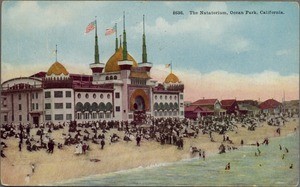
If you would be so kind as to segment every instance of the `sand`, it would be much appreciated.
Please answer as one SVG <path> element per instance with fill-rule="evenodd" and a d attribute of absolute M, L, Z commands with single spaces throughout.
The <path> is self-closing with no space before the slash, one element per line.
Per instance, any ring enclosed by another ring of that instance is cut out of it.
<path fill-rule="evenodd" d="M 184 138 L 184 149 L 179 151 L 175 145 L 160 145 L 160 143 L 153 140 L 149 141 L 142 139 L 140 147 L 136 146 L 136 141 L 128 142 L 121 141 L 116 143 L 109 144 L 107 137 L 113 133 L 118 133 L 122 139 L 125 133 L 113 129 L 106 136 L 106 145 L 102 151 L 99 145 L 89 143 L 91 150 L 84 155 L 74 155 L 75 149 L 75 145 L 69 146 L 64 146 L 63 150 L 58 150 L 56 146 L 53 154 L 46 153 L 45 150 L 34 152 L 27 152 L 24 144 L 21 153 L 18 149 L 18 140 L 15 138 L 10 138 L 5 141 L 8 146 L 4 152 L 7 158 L 1 158 L 1 183 L 4 185 L 39 185 L 50 184 L 61 181 L 93 175 L 107 173 L 140 167 L 145 167 L 161 163 L 165 163 L 179 161 L 183 159 L 187 159 L 192 157 L 189 151 L 190 146 L 195 146 L 205 151 L 207 157 L 217 153 L 219 147 L 223 140 L 223 136 L 216 133 L 212 133 L 213 137 L 216 142 L 210 142 L 209 135 L 200 133 L 197 138 Z M 269 138 L 279 136 L 274 132 L 278 127 L 268 125 L 264 122 L 262 127 L 258 127 L 255 131 L 249 131 L 245 128 L 239 127 L 236 131 L 228 132 L 227 134 L 234 144 L 224 144 L 239 147 L 242 138 L 245 145 L 255 144 L 257 140 L 261 143 L 267 136 Z M 294 119 L 289 119 L 285 126 L 281 128 L 281 137 L 294 132 L 295 126 L 298 130 L 299 118 Z M 63 142 L 61 136 L 63 129 L 52 133 L 52 137 L 55 138 L 55 142 Z M 35 171 L 32 175 L 31 168 L 33 162 L 36 166 Z M 91 162 L 90 159 L 99 159 L 102 161 L 96 162 Z M 30 174 L 29 180 L 25 181 L 27 174 Z"/>

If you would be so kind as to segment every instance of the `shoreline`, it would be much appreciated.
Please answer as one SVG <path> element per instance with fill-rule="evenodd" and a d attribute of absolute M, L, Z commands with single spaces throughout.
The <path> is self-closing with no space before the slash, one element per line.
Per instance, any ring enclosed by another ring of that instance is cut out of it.
<path fill-rule="evenodd" d="M 62 184 L 78 180 L 85 180 L 90 178 L 105 177 L 105 175 L 120 174 L 118 173 L 132 172 L 136 170 L 143 169 L 148 169 L 157 168 L 174 164 L 182 162 L 187 162 L 195 160 L 199 160 L 200 158 L 196 156 L 189 158 L 184 158 L 180 160 L 172 162 L 168 162 L 160 163 L 155 164 L 146 166 L 141 166 L 134 168 L 127 169 L 123 170 L 117 171 L 101 174 L 96 174 L 88 176 L 83 177 L 78 179 L 79 178 L 66 179 L 68 180 L 56 182 L 55 184 L 44 184 L 47 185 L 53 186 L 57 184 L 63 185 Z M 270 137 L 271 140 L 285 138 L 289 136 L 291 136 L 298 133 L 298 131 L 294 131 L 288 133 L 283 136 L 278 136 Z M 225 153 L 224 154 L 232 152 L 235 152 L 240 150 L 240 148 L 256 147 L 256 145 L 252 145 L 248 144 L 250 145 L 239 145 L 237 150 L 233 150 Z M 219 154 L 217 150 L 213 151 L 212 150 L 211 154 L 207 155 L 205 159 L 207 159 L 218 155 Z"/>
<path fill-rule="evenodd" d="M 142 168 L 144 169 L 173 163 L 187 160 L 199 159 L 198 155 L 191 157 L 189 151 L 189 146 L 195 146 L 206 151 L 206 158 L 213 156 L 218 154 L 218 148 L 222 141 L 222 136 L 213 132 L 213 136 L 216 142 L 211 142 L 207 134 L 203 135 L 201 134 L 196 138 L 184 138 L 184 150 L 177 150 L 177 147 L 173 145 L 160 145 L 160 142 L 152 141 L 142 140 L 140 148 L 135 145 L 135 141 L 126 143 L 122 140 L 117 143 L 107 144 L 103 150 L 100 150 L 99 145 L 90 144 L 91 150 L 85 155 L 74 156 L 74 146 L 67 147 L 63 150 L 55 149 L 53 156 L 42 151 L 38 152 L 29 152 L 25 150 L 18 152 L 16 140 L 10 139 L 8 146 L 9 146 L 5 153 L 8 158 L 1 158 L 1 182 L 5 185 L 44 185 L 56 183 L 63 183 L 76 179 L 109 174 Z M 223 145 L 230 145 L 241 148 L 240 142 L 241 136 L 244 140 L 244 146 L 254 146 L 248 145 L 257 141 L 261 142 L 265 137 L 272 138 L 284 137 L 296 132 L 294 130 L 295 126 L 298 134 L 299 120 L 298 118 L 295 120 L 290 120 L 285 126 L 281 127 L 282 131 L 281 136 L 274 136 L 276 126 L 270 126 L 265 123 L 262 127 L 258 127 L 255 131 L 250 131 L 239 126 L 236 133 L 233 131 L 226 133 L 235 144 L 226 143 Z M 24 179 L 30 168 L 29 162 L 37 163 L 36 172 L 32 176 L 29 183 L 26 184 Z M 102 161 L 96 163 L 88 161 L 92 158 L 98 158 Z M 16 157 L 13 160 L 12 156 Z M 60 138 L 55 137 L 56 140 Z"/>

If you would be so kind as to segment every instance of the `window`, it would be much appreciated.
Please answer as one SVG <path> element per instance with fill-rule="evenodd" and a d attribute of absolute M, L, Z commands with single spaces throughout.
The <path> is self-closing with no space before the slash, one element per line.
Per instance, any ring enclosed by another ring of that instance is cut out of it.
<path fill-rule="evenodd" d="M 63 120 L 63 114 L 55 114 L 55 120 Z"/>
<path fill-rule="evenodd" d="M 155 95 L 155 100 L 157 100 L 157 95 Z"/>
<path fill-rule="evenodd" d="M 106 80 L 109 80 L 109 78 L 110 77 L 106 76 Z"/>
<path fill-rule="evenodd" d="M 96 99 L 96 94 L 93 94 L 93 98 Z"/>
<path fill-rule="evenodd" d="M 99 113 L 99 118 L 104 118 L 104 113 Z"/>
<path fill-rule="evenodd" d="M 66 91 L 65 95 L 66 93 L 66 97 L 71 97 L 71 91 Z"/>
<path fill-rule="evenodd" d="M 36 91 L 36 99 L 38 99 L 38 93 Z"/>
<path fill-rule="evenodd" d="M 36 103 L 36 110 L 38 110 L 38 103 Z"/>
<path fill-rule="evenodd" d="M 110 80 L 113 80 L 113 76 L 110 76 Z"/>
<path fill-rule="evenodd" d="M 92 119 L 97 119 L 97 113 L 93 113 L 92 115 Z"/>
<path fill-rule="evenodd" d="M 34 99 L 34 93 L 31 94 L 32 97 L 30 98 Z"/>
<path fill-rule="evenodd" d="M 81 94 L 79 92 L 77 95 L 78 98 L 81 98 Z"/>
<path fill-rule="evenodd" d="M 72 114 L 66 114 L 66 120 L 72 120 Z"/>
<path fill-rule="evenodd" d="M 18 95 L 19 100 L 21 100 L 21 94 Z"/>
<path fill-rule="evenodd" d="M 107 99 L 110 99 L 110 94 L 107 94 Z"/>
<path fill-rule="evenodd" d="M 54 97 L 57 98 L 62 98 L 63 96 L 63 92 L 61 91 L 54 91 Z"/>
<path fill-rule="evenodd" d="M 63 103 L 54 103 L 54 108 L 57 109 L 63 109 Z"/>
<path fill-rule="evenodd" d="M 81 113 L 77 113 L 77 119 L 82 119 L 82 114 Z"/>
<path fill-rule="evenodd" d="M 7 115 L 4 115 L 4 121 L 7 121 Z"/>
<path fill-rule="evenodd" d="M 181 116 L 183 116 L 183 111 L 181 111 Z"/>
<path fill-rule="evenodd" d="M 85 113 L 84 115 L 84 119 L 89 119 L 89 113 Z"/>
<path fill-rule="evenodd" d="M 167 96 L 165 96 L 165 100 L 167 100 Z"/>
<path fill-rule="evenodd" d="M 119 112 L 120 110 L 120 106 L 116 106 L 116 111 Z"/>
<path fill-rule="evenodd" d="M 19 121 L 22 121 L 22 115 L 19 115 Z"/>
<path fill-rule="evenodd" d="M 100 98 L 103 99 L 103 94 L 100 94 Z"/>
<path fill-rule="evenodd" d="M 52 92 L 48 91 L 46 92 L 45 93 L 45 98 L 50 98 L 51 97 L 51 93 Z"/>
<path fill-rule="evenodd" d="M 120 93 L 118 92 L 115 93 L 115 98 L 120 98 Z"/>
<path fill-rule="evenodd" d="M 169 100 L 172 100 L 172 96 L 168 97 L 171 99 Z"/>
<path fill-rule="evenodd" d="M 183 99 L 183 94 L 181 94 L 180 97 L 180 99 Z"/>
<path fill-rule="evenodd" d="M 174 97 L 175 101 L 177 98 L 176 94 Z"/>
<path fill-rule="evenodd" d="M 89 98 L 89 94 L 85 94 L 85 98 L 88 99 Z"/>
<path fill-rule="evenodd" d="M 106 113 L 105 116 L 105 118 L 111 118 L 111 114 L 110 113 Z"/>
<path fill-rule="evenodd" d="M 116 74 L 114 77 L 115 81 L 117 78 Z"/>
<path fill-rule="evenodd" d="M 51 103 L 45 103 L 45 109 L 51 109 Z"/>
<path fill-rule="evenodd" d="M 35 105 L 36 104 L 32 103 L 32 110 L 35 110 Z"/>
<path fill-rule="evenodd" d="M 160 96 L 160 99 L 162 99 L 162 96 Z"/>
<path fill-rule="evenodd" d="M 71 105 L 71 103 L 66 103 L 66 108 L 68 109 L 72 108 Z"/>
<path fill-rule="evenodd" d="M 51 120 L 51 115 L 45 115 L 45 120 L 49 120 L 47 121 Z"/>
<path fill-rule="evenodd" d="M 22 106 L 23 105 L 19 104 L 19 110 L 22 110 Z"/>

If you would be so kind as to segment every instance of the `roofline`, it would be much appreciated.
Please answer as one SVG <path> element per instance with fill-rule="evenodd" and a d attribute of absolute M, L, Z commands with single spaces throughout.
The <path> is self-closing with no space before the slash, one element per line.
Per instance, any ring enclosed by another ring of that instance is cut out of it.
<path fill-rule="evenodd" d="M 43 81 L 39 78 L 33 77 L 17 77 L 19 78 L 14 78 L 7 80 L 0 84 L 2 85 L 10 81 L 22 79 L 31 79 L 36 80 L 41 82 Z"/>

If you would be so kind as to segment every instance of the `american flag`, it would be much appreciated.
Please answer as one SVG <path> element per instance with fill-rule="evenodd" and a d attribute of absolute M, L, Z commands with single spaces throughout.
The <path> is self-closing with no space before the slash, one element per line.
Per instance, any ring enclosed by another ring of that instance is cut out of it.
<path fill-rule="evenodd" d="M 105 36 L 111 35 L 112 34 L 116 32 L 116 26 L 112 27 L 114 28 L 107 28 L 105 32 Z"/>
<path fill-rule="evenodd" d="M 95 28 L 96 24 L 96 20 L 92 22 L 86 27 L 86 29 L 85 34 L 89 33 L 91 31 Z"/>

